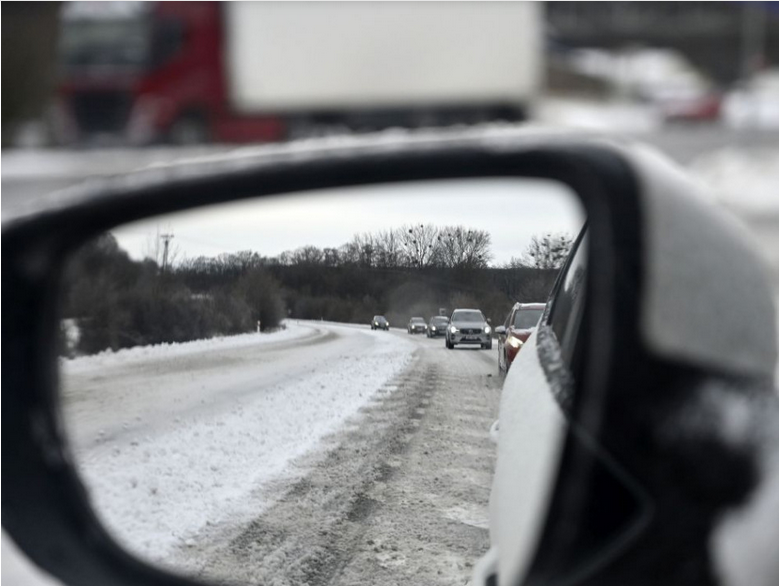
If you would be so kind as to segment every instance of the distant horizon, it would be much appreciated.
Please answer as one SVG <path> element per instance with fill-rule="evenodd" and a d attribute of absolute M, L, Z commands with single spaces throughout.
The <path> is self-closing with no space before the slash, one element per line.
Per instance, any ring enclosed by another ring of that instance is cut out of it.
<path fill-rule="evenodd" d="M 163 233 L 172 234 L 171 247 L 180 258 L 213 257 L 247 251 L 269 258 L 310 245 L 320 248 L 339 248 L 351 241 L 355 235 L 397 229 L 405 225 L 431 224 L 437 226 L 456 226 L 486 231 L 491 236 L 489 267 L 501 267 L 509 263 L 512 257 L 522 258 L 532 237 L 548 233 L 566 233 L 576 237 L 584 222 L 584 213 L 578 199 L 568 187 L 553 181 L 536 179 L 489 178 L 476 180 L 455 180 L 354 187 L 243 201 L 212 206 L 122 226 L 111 231 L 120 245 L 135 261 L 154 256 L 156 237 Z"/>

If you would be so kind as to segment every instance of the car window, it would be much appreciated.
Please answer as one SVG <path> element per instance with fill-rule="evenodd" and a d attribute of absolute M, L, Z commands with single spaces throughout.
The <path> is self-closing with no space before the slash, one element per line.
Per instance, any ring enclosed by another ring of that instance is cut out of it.
<path fill-rule="evenodd" d="M 562 355 L 567 364 L 571 366 L 577 344 L 577 340 L 583 314 L 586 291 L 587 261 L 587 247 L 588 235 L 585 230 L 580 236 L 560 282 L 552 305 L 550 323 L 560 345 Z"/>
<path fill-rule="evenodd" d="M 484 322 L 484 317 L 482 313 L 477 311 L 460 311 L 454 313 L 452 317 L 452 322 Z"/>
<path fill-rule="evenodd" d="M 543 309 L 518 309 L 514 315 L 513 326 L 517 329 L 531 329 L 536 326 L 543 312 Z"/>

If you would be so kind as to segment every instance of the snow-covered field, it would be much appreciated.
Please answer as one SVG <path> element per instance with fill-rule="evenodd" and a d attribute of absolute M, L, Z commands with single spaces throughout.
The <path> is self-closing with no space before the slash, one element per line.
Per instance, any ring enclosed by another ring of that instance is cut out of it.
<path fill-rule="evenodd" d="M 407 365 L 414 346 L 406 340 L 364 328 L 301 322 L 272 335 L 257 334 L 176 345 L 140 348 L 63 362 L 63 412 L 76 459 L 100 515 L 125 545 L 149 558 L 162 561 L 173 547 L 190 544 L 191 536 L 204 527 L 230 519 L 235 522 L 262 512 L 266 504 L 256 490 L 284 474 L 288 462 L 316 447 L 324 436 L 337 430 Z"/>

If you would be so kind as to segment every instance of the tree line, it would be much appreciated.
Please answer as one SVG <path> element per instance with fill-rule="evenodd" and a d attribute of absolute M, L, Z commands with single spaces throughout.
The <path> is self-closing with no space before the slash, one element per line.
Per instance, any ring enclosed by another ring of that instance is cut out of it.
<path fill-rule="evenodd" d="M 282 265 L 322 265 L 327 267 L 354 266 L 381 268 L 429 268 L 488 267 L 492 258 L 490 234 L 486 231 L 458 226 L 437 226 L 430 224 L 409 224 L 397 228 L 368 233 L 355 234 L 351 240 L 339 247 L 320 248 L 310 245 L 291 251 L 285 251 L 270 261 Z"/>
<path fill-rule="evenodd" d="M 385 314 L 395 326 L 404 326 L 411 315 L 429 317 L 442 308 L 480 307 L 495 325 L 503 321 L 513 302 L 545 301 L 567 251 L 561 246 L 567 237 L 537 235 L 523 255 L 500 267 L 491 266 L 491 238 L 488 232 L 464 227 L 418 224 L 372 233 L 357 234 L 343 246 L 319 248 L 309 245 L 268 258 L 252 251 L 180 259 L 165 270 L 156 260 L 133 261 L 109 233 L 89 243 L 74 255 L 65 273 L 62 317 L 74 319 L 81 335 L 71 353 L 87 354 L 109 349 L 188 340 L 277 328 L 284 317 L 366 323 L 376 314 Z M 546 255 L 539 254 L 551 243 Z"/>

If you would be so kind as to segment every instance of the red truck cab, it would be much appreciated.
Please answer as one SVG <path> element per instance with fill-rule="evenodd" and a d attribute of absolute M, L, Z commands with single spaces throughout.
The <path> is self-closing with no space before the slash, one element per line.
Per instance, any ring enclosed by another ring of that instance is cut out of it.
<path fill-rule="evenodd" d="M 84 141 L 96 136 L 111 136 L 133 145 L 165 140 L 186 145 L 209 141 L 226 142 L 275 141 L 285 138 L 285 127 L 279 117 L 259 113 L 248 116 L 232 112 L 228 91 L 228 76 L 224 57 L 223 10 L 219 2 L 137 2 L 107 3 L 77 2 L 68 4 L 64 10 L 61 37 L 62 73 L 59 88 L 57 127 L 63 142 Z"/>

